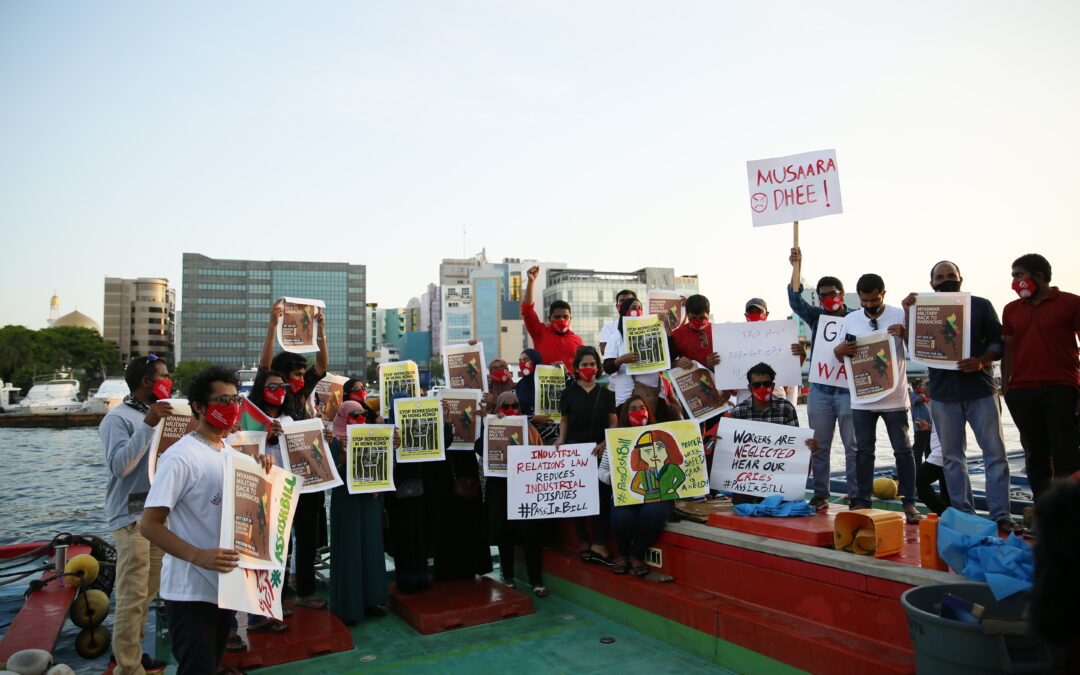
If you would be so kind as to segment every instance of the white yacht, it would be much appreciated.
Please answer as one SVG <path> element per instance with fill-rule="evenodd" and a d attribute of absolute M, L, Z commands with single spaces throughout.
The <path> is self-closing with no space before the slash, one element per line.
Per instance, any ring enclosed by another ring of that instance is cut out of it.
<path fill-rule="evenodd" d="M 0 379 L 0 412 L 12 412 L 17 408 L 20 397 L 20 388 L 10 383 L 7 383 Z"/>
<path fill-rule="evenodd" d="M 250 391 L 253 385 L 254 380 L 258 373 L 258 369 L 254 367 L 249 368 L 245 366 L 236 371 L 238 378 L 241 382 L 241 386 L 239 392 L 240 394 L 247 395 Z"/>
<path fill-rule="evenodd" d="M 120 404 L 130 391 L 123 377 L 107 378 L 97 390 L 92 392 L 88 399 L 88 412 L 105 413 Z"/>
<path fill-rule="evenodd" d="M 80 401 L 78 397 L 80 386 L 79 382 L 71 377 L 69 373 L 61 372 L 50 376 L 38 378 L 28 393 L 20 402 L 16 411 L 24 414 L 43 415 L 81 413 L 86 411 L 87 405 L 85 401 Z"/>

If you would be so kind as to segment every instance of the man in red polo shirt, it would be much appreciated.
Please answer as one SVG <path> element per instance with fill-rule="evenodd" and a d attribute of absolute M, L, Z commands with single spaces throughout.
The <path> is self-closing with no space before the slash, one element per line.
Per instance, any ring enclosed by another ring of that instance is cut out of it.
<path fill-rule="evenodd" d="M 1080 297 L 1051 286 L 1051 265 L 1042 255 L 1026 254 L 1012 264 L 1013 289 L 1021 297 L 1005 306 L 1003 313 L 1004 354 L 1002 365 L 1002 392 L 1020 435 L 1025 454 L 1028 476 L 1036 502 L 1050 488 L 1054 479 L 1065 479 L 1080 468 L 1080 451 L 1077 434 L 1077 417 L 1080 413 L 1080 360 L 1078 356 L 1076 336 L 1080 328 Z"/>
<path fill-rule="evenodd" d="M 536 350 L 540 352 L 544 364 L 553 365 L 562 363 L 566 372 L 570 371 L 577 348 L 583 344 L 581 337 L 570 331 L 571 313 L 570 304 L 562 300 L 555 300 L 550 304 L 547 324 L 540 322 L 534 307 L 534 286 L 539 270 L 539 266 L 534 266 L 527 270 L 528 281 L 521 306 L 521 315 Z"/>

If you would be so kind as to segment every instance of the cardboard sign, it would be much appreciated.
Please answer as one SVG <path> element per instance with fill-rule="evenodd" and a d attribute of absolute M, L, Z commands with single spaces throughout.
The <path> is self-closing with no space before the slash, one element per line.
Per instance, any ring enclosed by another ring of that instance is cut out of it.
<path fill-rule="evenodd" d="M 606 446 L 609 454 L 614 504 L 619 506 L 689 498 L 707 494 L 709 486 L 702 440 L 698 424 L 687 419 L 640 427 L 610 428 L 606 430 Z"/>
<path fill-rule="evenodd" d="M 805 495 L 811 452 L 805 441 L 813 437 L 813 429 L 724 417 L 720 421 L 710 480 L 713 489 L 763 497 L 779 494 L 790 500 L 802 500 Z"/>
<path fill-rule="evenodd" d="M 346 456 L 346 483 L 349 494 L 379 493 L 395 490 L 392 461 L 394 425 L 364 424 L 347 425 Z"/>
<path fill-rule="evenodd" d="M 265 454 L 267 437 L 267 432 L 261 431 L 248 431 L 242 430 L 231 433 L 224 441 L 235 450 L 242 453 L 251 458 L 257 458 L 258 455 Z"/>
<path fill-rule="evenodd" d="M 745 389 L 747 385 L 747 371 L 760 362 L 768 363 L 776 373 L 775 384 L 782 386 L 801 386 L 802 380 L 800 358 L 791 352 L 791 345 L 798 342 L 798 330 L 795 320 L 771 320 L 769 321 L 718 323 L 712 325 L 714 350 L 722 357 L 714 370 L 717 387 L 723 389 Z"/>
<path fill-rule="evenodd" d="M 283 350 L 296 353 L 308 353 L 320 351 L 316 337 L 317 328 L 316 317 L 319 309 L 325 308 L 325 303 L 320 300 L 284 297 L 279 299 L 283 306 L 283 313 L 277 324 L 277 340 Z"/>
<path fill-rule="evenodd" d="M 325 422 L 333 422 L 337 411 L 344 399 L 344 385 L 349 378 L 331 373 L 327 373 L 314 387 L 309 402 L 316 415 Z"/>
<path fill-rule="evenodd" d="M 507 473 L 508 446 L 525 445 L 529 440 L 528 428 L 528 418 L 524 416 L 511 416 L 500 418 L 494 415 L 488 415 L 485 419 L 485 432 L 483 448 L 483 472 L 485 476 L 505 477 Z"/>
<path fill-rule="evenodd" d="M 324 423 L 317 418 L 299 421 L 281 422 L 282 431 L 279 442 L 279 448 L 291 472 L 303 480 L 301 492 L 318 492 L 343 484 L 329 450 L 329 445 L 324 436 Z"/>
<path fill-rule="evenodd" d="M 599 491 L 597 473 L 597 462 L 591 455 L 595 443 L 561 445 L 558 449 L 551 446 L 509 446 L 509 467 L 507 477 L 507 520 L 529 520 L 597 515 L 599 511 Z"/>
<path fill-rule="evenodd" d="M 842 387 L 848 387 L 848 376 L 846 366 L 837 359 L 833 350 L 844 341 L 845 335 L 842 331 L 844 316 L 837 317 L 823 314 L 819 317 L 811 357 L 808 379 L 810 383 L 814 383 Z"/>
<path fill-rule="evenodd" d="M 959 361 L 970 357 L 971 294 L 967 293 L 943 293 L 916 294 L 914 305 L 909 308 L 909 348 L 911 360 L 937 369 L 957 370 Z"/>
<path fill-rule="evenodd" d="M 163 416 L 155 427 L 148 454 L 148 470 L 150 481 L 153 482 L 157 461 L 164 452 L 176 442 L 197 428 L 199 424 L 199 420 L 195 418 L 187 399 L 162 399 L 163 402 L 170 404 L 172 411 L 167 415 Z"/>
<path fill-rule="evenodd" d="M 419 371 L 417 365 L 411 360 L 381 364 L 378 367 L 380 417 L 389 418 L 392 411 L 390 406 L 393 399 L 393 395 L 399 392 L 405 392 L 406 396 L 411 398 L 420 396 Z"/>
<path fill-rule="evenodd" d="M 667 375 L 689 419 L 699 423 L 704 422 L 720 414 L 730 406 L 721 403 L 721 392 L 717 389 L 712 371 L 694 360 L 691 369 L 672 368 Z"/>
<path fill-rule="evenodd" d="M 845 364 L 849 374 L 849 388 L 853 403 L 871 403 L 886 397 L 893 392 L 900 383 L 898 367 L 894 346 L 894 338 L 886 332 L 880 332 L 858 338 L 855 342 L 856 350 L 852 356 L 845 358 Z"/>
<path fill-rule="evenodd" d="M 542 415 L 547 417 L 552 421 L 557 422 L 561 420 L 560 404 L 562 394 L 566 385 L 565 372 L 561 366 L 540 364 L 536 366 L 536 371 L 534 376 L 535 386 L 535 406 L 534 415 Z"/>
<path fill-rule="evenodd" d="M 624 353 L 636 353 L 640 359 L 636 362 L 626 364 L 627 370 L 631 375 L 640 375 L 661 372 L 670 368 L 671 364 L 666 331 L 658 316 L 630 317 L 632 316 L 622 316 L 624 343 Z"/>
<path fill-rule="evenodd" d="M 751 213 L 754 227 L 766 226 L 807 220 L 823 216 L 842 213 L 842 205 L 835 151 L 831 149 L 788 156 L 746 162 Z"/>
<path fill-rule="evenodd" d="M 219 608 L 241 611 L 274 618 L 280 621 L 284 618 L 281 605 L 285 573 L 282 569 L 251 569 L 238 567 L 227 573 L 218 574 L 218 594 L 217 603 Z M 291 528 L 292 515 L 290 510 L 289 524 Z"/>
<path fill-rule="evenodd" d="M 646 314 L 659 317 L 666 316 L 672 331 L 685 320 L 684 296 L 674 291 L 662 290 L 648 290 L 647 295 L 647 303 Z"/>
<path fill-rule="evenodd" d="M 274 465 L 268 475 L 259 463 L 246 455 L 227 451 L 224 455 L 225 466 L 219 547 L 236 550 L 240 554 L 239 565 L 251 569 L 285 569 L 288 541 L 290 534 L 288 526 L 298 495 L 298 477 Z"/>
<path fill-rule="evenodd" d="M 413 462 L 438 461 L 445 459 L 443 443 L 443 418 L 441 401 L 436 398 L 398 398 L 395 403 L 394 418 L 402 441 L 397 451 L 397 461 L 402 463 Z"/>
<path fill-rule="evenodd" d="M 474 451 L 475 441 L 479 438 L 481 427 L 478 411 L 480 410 L 482 393 L 479 389 L 445 389 L 440 391 L 438 397 L 445 405 L 443 412 L 446 421 L 451 423 L 454 433 L 449 449 Z"/>
<path fill-rule="evenodd" d="M 474 345 L 465 344 L 448 346 L 443 349 L 443 362 L 447 385 L 452 389 L 474 389 L 487 392 L 487 370 L 482 341 Z"/>

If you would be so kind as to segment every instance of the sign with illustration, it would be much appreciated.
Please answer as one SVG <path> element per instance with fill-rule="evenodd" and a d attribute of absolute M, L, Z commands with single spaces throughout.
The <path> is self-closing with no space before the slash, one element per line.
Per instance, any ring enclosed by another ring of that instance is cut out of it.
<path fill-rule="evenodd" d="M 485 419 L 485 433 L 483 447 L 483 472 L 485 476 L 505 477 L 507 472 L 507 447 L 526 444 L 528 440 L 528 418 L 524 416 L 509 416 L 501 418 L 494 415 L 487 415 Z"/>
<path fill-rule="evenodd" d="M 445 459 L 443 439 L 443 418 L 441 401 L 436 398 L 421 397 L 417 398 L 400 398 L 395 401 L 394 419 L 400 435 L 401 443 L 397 450 L 397 461 L 402 463 L 415 462 L 436 461 Z"/>
<path fill-rule="evenodd" d="M 170 413 L 161 417 L 158 423 L 155 427 L 148 454 L 148 469 L 149 477 L 152 483 L 156 470 L 156 464 L 161 455 L 173 444 L 198 427 L 199 421 L 193 413 L 187 399 L 162 399 L 162 402 L 168 403 L 171 407 Z"/>
<path fill-rule="evenodd" d="M 684 303 L 685 299 L 682 294 L 675 291 L 663 290 L 648 290 L 647 295 L 647 301 L 646 314 L 661 317 L 667 317 L 669 328 L 674 329 L 681 324 L 685 317 Z"/>
<path fill-rule="evenodd" d="M 937 369 L 958 370 L 957 362 L 970 357 L 971 294 L 967 293 L 942 292 L 915 295 L 915 304 L 909 308 L 909 349 L 911 360 Z"/>
<path fill-rule="evenodd" d="M 568 444 L 559 447 L 535 445 L 509 446 L 508 451 L 507 496 L 507 520 L 527 520 L 597 515 L 599 511 L 599 491 L 596 460 L 591 455 L 596 443 Z"/>
<path fill-rule="evenodd" d="M 721 403 L 721 392 L 716 388 L 712 370 L 693 360 L 690 370 L 676 367 L 668 371 L 667 375 L 689 419 L 700 424 L 722 413 L 729 406 Z"/>
<path fill-rule="evenodd" d="M 219 608 L 246 612 L 262 616 L 269 616 L 280 621 L 284 618 L 282 610 L 282 597 L 285 574 L 285 569 L 252 569 L 237 567 L 227 573 L 218 573 L 218 593 L 217 604 Z M 290 511 L 289 519 L 291 527 L 292 515 Z"/>
<path fill-rule="evenodd" d="M 639 427 L 610 428 L 606 430 L 606 441 L 611 471 L 612 486 L 615 506 L 681 499 L 706 495 L 709 487 L 703 446 L 699 425 L 689 419 Z"/>
<path fill-rule="evenodd" d="M 795 320 L 770 320 L 751 322 L 732 322 L 712 324 L 714 350 L 720 355 L 721 359 L 714 369 L 716 385 L 719 389 L 734 390 L 747 388 L 747 371 L 755 365 L 764 361 L 776 371 L 775 384 L 781 386 L 802 386 L 800 357 L 792 353 L 791 345 L 798 342 L 798 330 Z"/>
<path fill-rule="evenodd" d="M 298 477 L 274 465 L 268 475 L 258 461 L 239 453 L 227 452 L 223 455 L 225 466 L 219 547 L 236 550 L 240 554 L 239 565 L 251 569 L 285 569 L 290 532 L 287 525 L 299 494 Z"/>
<path fill-rule="evenodd" d="M 261 454 L 265 454 L 266 446 L 266 441 L 268 436 L 267 432 L 261 431 L 246 431 L 242 430 L 234 432 L 225 438 L 225 442 L 235 450 L 241 452 L 249 457 L 254 458 Z"/>
<path fill-rule="evenodd" d="M 561 397 L 566 385 L 566 377 L 562 366 L 556 365 L 542 365 L 537 365 L 534 377 L 535 385 L 535 407 L 534 414 L 548 417 L 551 421 L 558 422 L 561 418 L 560 405 Z"/>
<path fill-rule="evenodd" d="M 392 461 L 394 425 L 376 424 L 356 424 L 347 426 L 346 484 L 350 494 L 377 493 L 395 490 Z"/>
<path fill-rule="evenodd" d="M 849 376 L 849 388 L 853 403 L 871 403 L 886 397 L 893 392 L 900 383 L 896 353 L 894 347 L 894 338 L 886 332 L 880 332 L 858 338 L 855 342 L 855 354 L 844 359 Z"/>
<path fill-rule="evenodd" d="M 411 398 L 420 396 L 419 371 L 417 365 L 410 360 L 387 363 L 378 365 L 380 417 L 389 418 L 392 412 L 390 408 L 394 395 L 400 392 L 404 392 L 406 396 Z"/>
<path fill-rule="evenodd" d="M 476 389 L 487 392 L 487 373 L 483 342 L 478 342 L 474 345 L 466 344 L 452 345 L 444 348 L 442 356 L 447 385 L 452 389 Z"/>
<path fill-rule="evenodd" d="M 811 352 L 808 378 L 809 382 L 826 385 L 844 387 L 848 387 L 848 374 L 845 364 L 839 361 L 834 354 L 835 348 L 845 339 L 845 335 L 841 330 L 844 323 L 844 317 L 821 314 L 818 320 L 813 348 Z"/>
<path fill-rule="evenodd" d="M 291 472 L 302 479 L 301 492 L 317 492 L 343 484 L 329 450 L 329 445 L 324 435 L 325 425 L 320 419 L 308 419 L 303 421 L 281 422 L 282 432 L 279 443 Z"/>
<path fill-rule="evenodd" d="M 754 227 L 791 223 L 843 212 L 835 150 L 831 149 L 746 162 L 751 213 Z"/>
<path fill-rule="evenodd" d="M 720 419 L 710 479 L 710 484 L 714 490 L 764 497 L 779 494 L 790 500 L 803 500 L 805 493 L 811 453 L 805 442 L 813 437 L 813 429 L 724 417 Z"/>
<path fill-rule="evenodd" d="M 327 372 L 322 379 L 317 382 L 312 392 L 310 399 L 311 408 L 315 411 L 315 415 L 326 422 L 332 422 L 344 398 L 344 384 L 348 381 L 347 377 Z"/>
<path fill-rule="evenodd" d="M 449 449 L 474 451 L 475 441 L 479 438 L 481 426 L 478 412 L 481 406 L 482 392 L 478 389 L 445 389 L 440 391 L 438 397 L 444 404 L 444 413 L 445 421 L 451 423 L 453 430 L 453 437 Z"/>
<path fill-rule="evenodd" d="M 624 353 L 636 353 L 640 359 L 636 362 L 625 364 L 630 375 L 657 373 L 668 369 L 671 365 L 666 331 L 659 317 L 649 315 L 640 317 L 624 316 L 622 320 L 624 343 Z"/>
<path fill-rule="evenodd" d="M 277 340 L 283 350 L 296 353 L 308 353 L 320 351 L 316 338 L 317 329 L 316 322 L 316 317 L 319 311 L 325 308 L 325 303 L 321 300 L 284 297 L 277 301 L 282 304 L 283 312 L 277 324 Z"/>

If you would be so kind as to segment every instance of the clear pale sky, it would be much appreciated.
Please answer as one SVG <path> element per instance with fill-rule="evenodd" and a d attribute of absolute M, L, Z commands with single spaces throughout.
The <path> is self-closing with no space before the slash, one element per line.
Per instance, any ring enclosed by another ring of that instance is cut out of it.
<path fill-rule="evenodd" d="M 846 213 L 802 224 L 805 276 L 839 275 L 852 290 L 860 273 L 878 271 L 896 305 L 908 290 L 928 290 L 929 267 L 943 257 L 959 263 L 967 289 L 1002 306 L 1011 299 L 1009 263 L 1021 253 L 1042 252 L 1054 266 L 1054 284 L 1080 293 L 1080 221 L 1073 203 L 1080 184 L 1080 2 L 624 2 L 110 2 L 50 3 L 25 0 L 0 3 L 0 230 L 3 274 L 0 322 L 42 327 L 55 289 L 66 312 L 76 308 L 101 321 L 104 276 L 165 276 L 179 288 L 184 250 L 216 257 L 344 261 L 368 265 L 368 300 L 399 307 L 437 278 L 439 259 L 462 254 L 464 222 L 469 254 L 486 246 L 490 258 L 530 257 L 613 271 L 672 265 L 678 273 L 697 273 L 719 319 L 740 320 L 746 298 L 759 294 L 784 315 L 791 227 L 751 228 L 745 160 L 835 147 Z"/>

